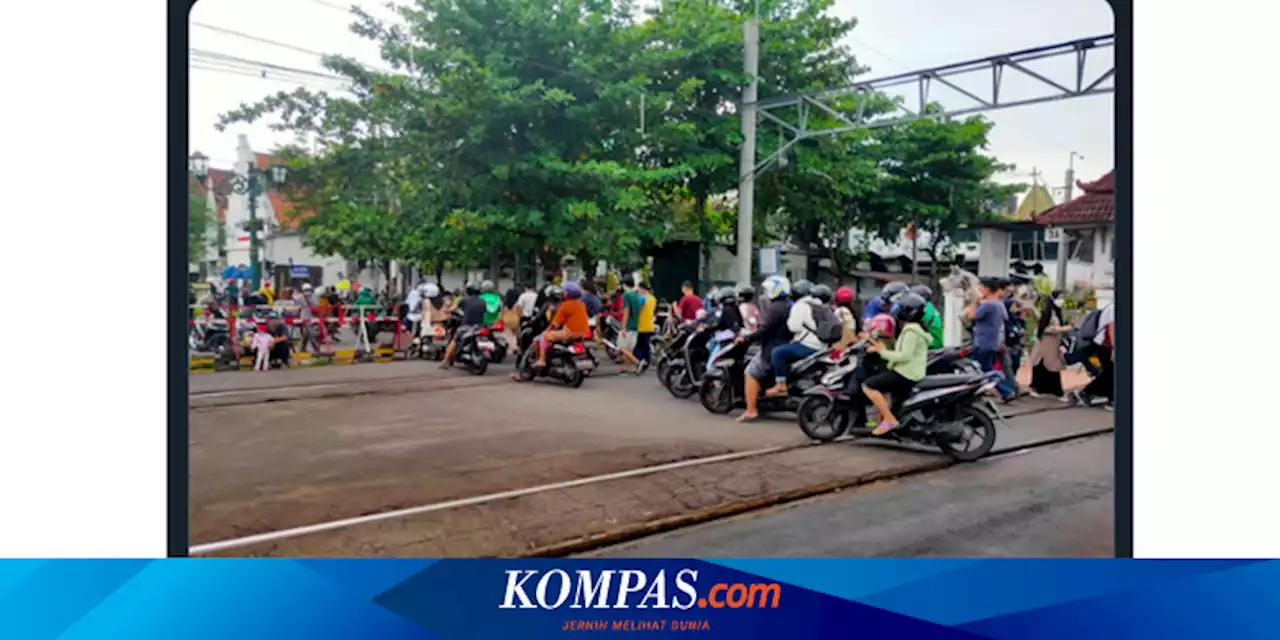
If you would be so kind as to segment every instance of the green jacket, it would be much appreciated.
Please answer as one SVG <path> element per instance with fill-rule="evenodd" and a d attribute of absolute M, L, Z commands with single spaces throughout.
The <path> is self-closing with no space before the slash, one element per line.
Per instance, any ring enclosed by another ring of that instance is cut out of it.
<path fill-rule="evenodd" d="M 917 381 L 925 377 L 927 357 L 931 338 L 927 332 L 917 323 L 907 323 L 902 327 L 893 349 L 881 352 L 878 355 L 887 363 L 889 370 L 895 371 L 909 380 Z"/>
<path fill-rule="evenodd" d="M 491 292 L 481 293 L 480 298 L 485 302 L 486 308 L 484 319 L 484 325 L 491 325 L 497 322 L 500 316 L 502 307 L 502 298 L 497 293 Z"/>
<path fill-rule="evenodd" d="M 943 321 L 941 316 L 935 306 L 931 302 L 927 302 L 922 320 L 923 326 L 931 336 L 930 349 L 939 349 L 943 348 Z"/>

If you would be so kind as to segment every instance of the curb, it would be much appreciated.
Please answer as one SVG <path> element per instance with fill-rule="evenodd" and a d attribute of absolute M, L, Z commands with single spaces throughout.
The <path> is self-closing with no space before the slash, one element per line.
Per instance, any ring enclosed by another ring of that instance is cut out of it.
<path fill-rule="evenodd" d="M 328 354 L 295 353 L 291 358 L 293 368 L 303 368 L 315 366 L 335 366 L 372 363 L 381 364 L 407 360 L 403 353 L 390 348 L 378 348 L 368 355 L 362 355 L 354 349 L 339 350 Z M 253 356 L 241 356 L 235 369 L 219 369 L 215 360 L 207 357 L 189 357 L 189 373 L 220 373 L 232 370 L 245 371 L 253 371 L 254 361 Z"/>
<path fill-rule="evenodd" d="M 536 548 L 512 557 L 519 558 L 552 558 L 584 553 L 658 534 L 841 491 L 850 488 L 857 488 L 945 469 L 960 464 L 946 457 L 919 464 L 909 464 L 894 468 L 842 478 L 800 488 L 732 502 L 710 508 L 638 524 L 597 534 L 593 534 Z M 1113 432 L 1115 428 L 1102 428 L 1075 432 L 993 451 L 988 456 L 993 456 L 1058 444 Z"/>

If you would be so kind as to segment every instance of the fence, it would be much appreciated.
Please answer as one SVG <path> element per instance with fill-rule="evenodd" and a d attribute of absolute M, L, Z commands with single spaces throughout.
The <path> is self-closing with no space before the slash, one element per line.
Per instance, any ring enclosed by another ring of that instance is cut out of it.
<path fill-rule="evenodd" d="M 239 361 L 253 330 L 268 323 L 270 314 L 276 314 L 287 329 L 287 336 L 296 353 L 336 356 L 335 344 L 342 330 L 351 330 L 355 337 L 354 357 L 371 355 L 392 356 L 406 348 L 403 338 L 409 334 L 402 317 L 403 305 L 359 305 L 319 306 L 304 310 L 297 307 L 265 305 L 191 305 L 188 347 L 193 356 L 198 353 L 214 353 L 214 360 L 230 358 Z M 383 331 L 392 333 L 393 341 L 390 349 L 375 349 L 374 341 Z M 316 347 L 313 351 L 307 351 L 308 346 Z"/>

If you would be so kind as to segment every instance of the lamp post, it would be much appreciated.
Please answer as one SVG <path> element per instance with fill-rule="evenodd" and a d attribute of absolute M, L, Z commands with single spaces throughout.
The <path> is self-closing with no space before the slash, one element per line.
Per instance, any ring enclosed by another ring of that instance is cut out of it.
<path fill-rule="evenodd" d="M 261 267 L 259 259 L 258 232 L 261 226 L 256 214 L 257 200 L 272 184 L 279 185 L 287 180 L 287 168 L 282 165 L 272 165 L 265 173 L 250 162 L 246 175 L 234 174 L 226 181 L 230 191 L 239 195 L 248 195 L 249 217 L 244 227 L 249 233 L 250 250 L 249 260 L 252 271 L 252 290 L 257 291 L 261 286 Z M 189 158 L 189 170 L 203 183 L 208 175 L 208 158 L 196 150 Z"/>

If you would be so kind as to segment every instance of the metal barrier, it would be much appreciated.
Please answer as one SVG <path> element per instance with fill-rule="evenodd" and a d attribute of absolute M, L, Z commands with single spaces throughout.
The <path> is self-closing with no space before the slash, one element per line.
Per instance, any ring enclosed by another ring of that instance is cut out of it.
<path fill-rule="evenodd" d="M 191 317 L 189 324 L 189 349 L 204 346 L 209 331 L 225 329 L 233 355 L 237 360 L 241 357 L 242 338 L 240 334 L 248 324 L 265 326 L 271 313 L 275 313 L 288 328 L 289 342 L 297 344 L 300 354 L 310 344 L 318 348 L 316 354 L 332 354 L 335 334 L 346 327 L 352 329 L 356 336 L 356 351 L 371 354 L 375 351 L 371 339 L 376 336 L 378 324 L 392 324 L 393 346 L 399 352 L 403 330 L 402 305 L 347 305 L 310 307 L 305 313 L 296 306 L 286 305 L 190 305 Z"/>

